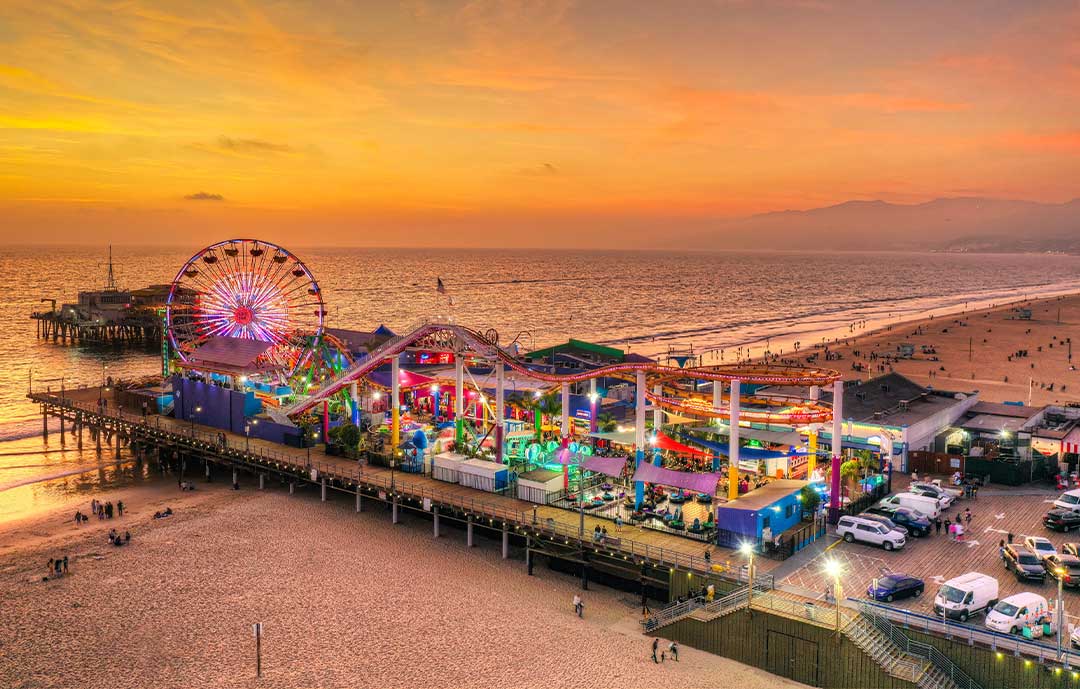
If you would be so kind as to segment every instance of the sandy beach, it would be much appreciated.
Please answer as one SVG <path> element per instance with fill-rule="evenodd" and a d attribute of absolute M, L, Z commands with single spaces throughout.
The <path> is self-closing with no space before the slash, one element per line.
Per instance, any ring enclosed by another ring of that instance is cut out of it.
<path fill-rule="evenodd" d="M 866 379 L 893 370 L 923 384 L 937 388 L 965 392 L 978 389 L 981 399 L 992 402 L 1019 401 L 1028 404 L 1030 382 L 1030 403 L 1036 405 L 1080 402 L 1080 370 L 1073 369 L 1069 357 L 1069 338 L 1077 347 L 1074 362 L 1080 366 L 1080 295 L 1070 295 L 900 323 L 862 334 L 856 325 L 853 337 L 829 345 L 829 351 L 842 354 L 841 360 L 825 361 L 821 355 L 817 363 L 840 370 L 847 379 Z M 903 343 L 914 345 L 914 357 L 886 362 L 881 357 L 896 354 Z M 805 353 L 822 352 L 822 348 L 803 343 L 800 361 L 805 361 Z M 1031 308 L 1031 320 L 1019 319 L 1019 308 Z M 853 362 L 862 365 L 864 370 L 853 370 Z M 1009 356 L 1026 349 L 1026 356 Z"/>
<path fill-rule="evenodd" d="M 521 560 L 501 561 L 497 546 L 484 542 L 469 551 L 460 532 L 449 530 L 436 542 L 427 523 L 406 515 L 402 525 L 392 526 L 385 510 L 375 504 L 359 516 L 345 498 L 321 504 L 312 490 L 291 497 L 277 489 L 258 492 L 247 486 L 238 493 L 214 483 L 182 496 L 171 483 L 130 489 L 124 500 L 133 510 L 120 521 L 92 522 L 80 530 L 58 513 L 0 532 L 0 606 L 5 612 L 0 632 L 0 685 L 23 689 L 51 687 L 282 687 L 692 687 L 713 686 L 719 676 L 745 687 L 800 686 L 720 657 L 684 647 L 679 661 L 656 666 L 649 657 L 650 639 L 638 632 L 635 596 L 597 586 L 583 594 L 587 607 L 584 621 L 574 616 L 569 602 L 578 588 L 575 579 L 541 568 L 529 578 Z M 58 580 L 42 582 L 46 561 L 59 553 L 71 556 L 70 574 Z M 251 622 L 264 623 L 264 678 L 256 680 Z M 115 526 L 132 531 L 132 545 L 116 549 L 105 542 L 108 528 Z M 168 504 L 176 516 L 154 521 L 152 513 Z"/>

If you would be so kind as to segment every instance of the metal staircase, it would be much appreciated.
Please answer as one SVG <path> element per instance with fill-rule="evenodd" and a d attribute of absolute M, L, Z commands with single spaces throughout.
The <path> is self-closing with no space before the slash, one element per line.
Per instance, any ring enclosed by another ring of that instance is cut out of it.
<path fill-rule="evenodd" d="M 893 676 L 911 681 L 921 689 L 980 689 L 982 688 L 933 645 L 914 641 L 870 603 L 859 601 L 859 615 L 843 631 L 851 640 Z"/>
<path fill-rule="evenodd" d="M 644 632 L 649 633 L 682 619 L 689 618 L 703 622 L 707 622 L 747 607 L 748 596 L 746 588 L 741 588 L 709 603 L 705 603 L 698 599 L 694 599 L 669 606 L 655 613 L 642 621 Z M 755 585 L 758 596 L 764 589 Z"/>

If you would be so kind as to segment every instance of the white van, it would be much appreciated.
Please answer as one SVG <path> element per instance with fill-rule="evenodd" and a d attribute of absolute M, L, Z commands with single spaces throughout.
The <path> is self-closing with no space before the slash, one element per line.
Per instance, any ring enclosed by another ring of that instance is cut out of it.
<path fill-rule="evenodd" d="M 906 543 L 905 535 L 899 531 L 891 530 L 879 521 L 853 516 L 844 516 L 838 521 L 836 533 L 847 542 L 860 541 L 881 546 L 886 550 L 891 550 L 902 548 Z"/>
<path fill-rule="evenodd" d="M 1029 592 L 1024 592 L 1007 597 L 998 602 L 986 616 L 985 626 L 994 631 L 1014 634 L 1019 632 L 1022 627 L 1042 622 L 1050 618 L 1050 614 L 1048 602 L 1043 596 Z"/>
<path fill-rule="evenodd" d="M 1080 511 L 1080 489 L 1075 489 L 1064 492 L 1058 499 L 1053 501 L 1053 504 L 1058 507 L 1075 511 Z"/>
<path fill-rule="evenodd" d="M 965 622 L 972 615 L 989 610 L 998 602 L 998 581 L 992 577 L 976 572 L 970 572 L 946 581 L 939 590 L 934 601 L 934 610 L 936 615 L 942 615 Z"/>
<path fill-rule="evenodd" d="M 891 507 L 905 507 L 916 510 L 931 519 L 937 518 L 941 513 L 941 509 L 937 499 L 912 493 L 903 492 L 884 498 L 879 504 Z"/>

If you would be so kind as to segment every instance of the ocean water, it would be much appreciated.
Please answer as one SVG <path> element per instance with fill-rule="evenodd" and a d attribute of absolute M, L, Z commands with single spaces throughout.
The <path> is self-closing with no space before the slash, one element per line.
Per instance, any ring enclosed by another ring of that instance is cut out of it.
<path fill-rule="evenodd" d="M 379 250 L 321 248 L 295 251 L 320 282 L 328 308 L 327 325 L 367 330 L 384 324 L 400 332 L 422 317 L 452 313 L 461 322 L 482 331 L 497 330 L 501 344 L 517 340 L 526 350 L 575 337 L 662 357 L 669 348 L 710 351 L 703 362 L 731 361 L 741 347 L 769 345 L 773 352 L 799 339 L 806 345 L 826 336 L 847 336 L 850 323 L 865 320 L 869 327 L 924 314 L 1080 289 L 1080 256 L 858 253 L 668 253 L 646 252 Z M 60 447 L 55 433 L 47 446 L 40 440 L 41 420 L 25 397 L 29 378 L 55 388 L 100 382 L 103 363 L 112 377 L 150 376 L 161 368 L 157 353 L 56 345 L 37 339 L 30 311 L 47 307 L 41 300 L 75 301 L 78 290 L 101 288 L 106 276 L 105 248 L 0 248 L 0 265 L 7 287 L 0 309 L 0 521 L 26 517 L 136 481 L 153 479 L 128 463 L 118 466 L 92 452 Z M 169 281 L 199 246 L 164 250 L 122 248 L 115 251 L 117 282 L 130 289 Z M 455 303 L 453 307 L 434 288 L 440 276 Z"/>
<path fill-rule="evenodd" d="M 1080 290 L 1080 257 L 1048 255 L 908 254 L 885 253 L 670 253 L 654 252 L 377 250 L 320 248 L 294 251 L 309 266 L 324 291 L 328 325 L 368 330 L 384 324 L 399 332 L 422 317 L 451 312 L 459 321 L 482 331 L 497 329 L 502 344 L 516 339 L 527 349 L 575 337 L 660 356 L 670 348 L 729 349 L 769 339 L 774 343 L 799 339 L 806 345 L 824 332 L 844 333 L 848 324 L 859 319 L 879 323 L 925 312 L 1070 290 Z M 40 431 L 33 406 L 24 400 L 29 378 L 58 386 L 100 382 L 103 362 L 113 377 L 153 374 L 161 366 L 155 353 L 54 345 L 37 339 L 29 312 L 50 306 L 41 300 L 74 301 L 79 290 L 102 287 L 106 272 L 105 249 L 20 247 L 0 249 L 0 267 L 9 289 L 0 305 L 0 440 Z M 176 249 L 118 248 L 114 257 L 118 284 L 131 288 L 170 281 L 197 246 Z M 454 300 L 453 308 L 434 289 L 440 276 Z M 706 357 L 705 362 L 719 361 L 718 353 Z"/>

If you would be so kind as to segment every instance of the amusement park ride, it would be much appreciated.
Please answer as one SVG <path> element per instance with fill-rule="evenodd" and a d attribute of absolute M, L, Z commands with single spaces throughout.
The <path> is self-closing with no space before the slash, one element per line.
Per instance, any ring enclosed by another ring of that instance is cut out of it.
<path fill-rule="evenodd" d="M 305 263 L 284 248 L 262 240 L 232 239 L 211 245 L 193 255 L 175 275 L 164 316 L 164 352 L 166 371 L 194 374 L 239 389 L 253 390 L 275 422 L 291 423 L 313 411 L 321 413 L 324 435 L 332 420 L 358 422 L 364 401 L 381 396 L 381 388 L 371 378 L 376 371 L 390 369 L 389 418 L 391 448 L 401 444 L 402 355 L 410 351 L 447 352 L 453 355 L 454 377 L 443 382 L 454 398 L 454 433 L 458 443 L 464 439 L 467 362 L 492 370 L 496 387 L 491 414 L 495 461 L 504 461 L 507 369 L 562 397 L 561 447 L 570 444 L 569 393 L 572 384 L 616 377 L 633 382 L 635 394 L 634 448 L 639 465 L 650 446 L 646 433 L 646 402 L 652 403 L 657 427 L 661 409 L 688 418 L 729 421 L 729 458 L 738 461 L 741 425 L 754 423 L 787 426 L 809 432 L 811 451 L 816 447 L 816 430 L 832 423 L 832 439 L 841 437 L 841 411 L 818 400 L 820 388 L 833 384 L 840 393 L 840 375 L 836 370 L 760 364 L 682 367 L 650 362 L 622 362 L 564 374 L 521 361 L 500 345 L 496 331 L 481 332 L 446 318 L 427 319 L 354 360 L 347 347 L 324 330 L 326 309 L 321 289 Z M 742 385 L 771 385 L 807 388 L 807 396 L 742 395 Z M 832 497 L 839 500 L 838 451 L 833 451 Z M 711 399 L 698 392 L 700 382 L 713 382 Z M 808 475 L 815 471 L 816 452 L 810 451 Z M 729 498 L 737 497 L 735 481 L 729 481 Z M 842 404 L 843 394 L 834 394 L 835 405 Z"/>

